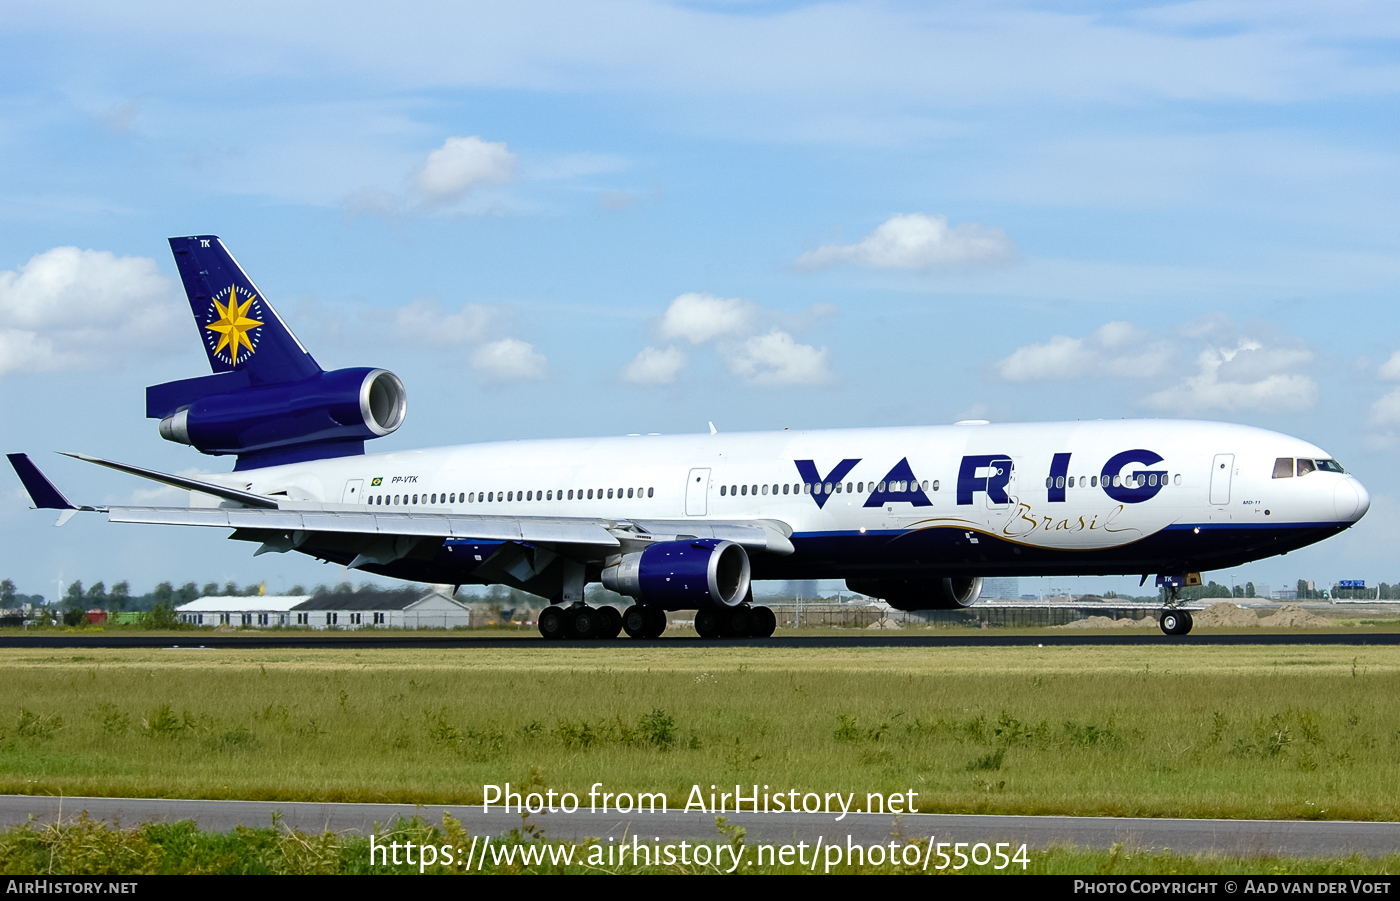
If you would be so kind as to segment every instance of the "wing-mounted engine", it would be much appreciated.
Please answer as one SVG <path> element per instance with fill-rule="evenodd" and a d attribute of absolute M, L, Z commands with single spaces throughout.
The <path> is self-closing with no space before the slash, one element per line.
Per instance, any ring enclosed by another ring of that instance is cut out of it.
<path fill-rule="evenodd" d="M 225 392 L 224 376 L 217 375 L 154 386 L 148 390 L 148 417 L 160 417 L 159 432 L 162 438 L 191 446 L 208 455 L 239 455 L 238 469 L 362 453 L 365 440 L 391 434 L 403 423 L 406 413 L 406 391 L 399 377 L 384 369 L 355 368 L 322 373 L 298 382 L 251 386 Z M 218 393 L 200 394 L 209 387 Z"/>
<path fill-rule="evenodd" d="M 983 581 L 981 577 L 953 577 L 914 579 L 894 578 L 872 579 L 847 579 L 847 585 L 851 590 L 885 600 L 895 609 L 909 611 L 936 609 L 960 609 L 972 606 L 979 598 Z"/>
<path fill-rule="evenodd" d="M 620 594 L 634 598 L 645 606 L 668 610 L 696 609 L 714 606 L 735 608 L 749 595 L 751 568 L 747 553 L 741 545 L 727 540 L 709 539 L 686 539 L 655 542 L 641 551 L 610 558 L 602 573 L 601 580 L 605 587 Z"/>

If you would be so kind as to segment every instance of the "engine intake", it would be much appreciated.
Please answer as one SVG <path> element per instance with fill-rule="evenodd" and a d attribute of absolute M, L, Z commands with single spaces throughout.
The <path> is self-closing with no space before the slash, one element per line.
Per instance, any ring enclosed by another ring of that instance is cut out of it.
<path fill-rule="evenodd" d="M 668 610 L 696 609 L 708 606 L 734 607 L 742 603 L 749 593 L 751 566 L 743 547 L 731 541 L 715 539 L 691 539 L 658 542 L 640 552 L 623 555 L 609 562 L 602 572 L 602 582 L 606 588 L 635 599 L 647 606 Z"/>

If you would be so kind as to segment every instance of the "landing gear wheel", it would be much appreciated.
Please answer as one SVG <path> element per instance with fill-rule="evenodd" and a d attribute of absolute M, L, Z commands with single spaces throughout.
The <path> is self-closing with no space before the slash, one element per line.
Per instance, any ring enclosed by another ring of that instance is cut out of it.
<path fill-rule="evenodd" d="M 543 638 L 547 640 L 557 640 L 565 638 L 569 627 L 569 622 L 564 610 L 557 606 L 551 605 L 541 612 L 538 619 L 538 628 Z"/>
<path fill-rule="evenodd" d="M 621 619 L 622 627 L 631 638 L 645 638 L 650 621 L 647 609 L 638 604 L 634 604 L 623 613 Z"/>
<path fill-rule="evenodd" d="M 568 638 L 585 639 L 592 638 L 599 634 L 601 623 L 601 618 L 599 611 L 587 606 L 581 606 L 567 611 L 568 621 Z"/>
<path fill-rule="evenodd" d="M 596 637 L 608 639 L 615 639 L 622 630 L 623 622 L 621 613 L 611 606 L 603 606 L 597 609 L 601 619 L 600 628 Z"/>
<path fill-rule="evenodd" d="M 1194 625 L 1190 612 L 1182 610 L 1168 609 L 1163 611 L 1159 622 L 1159 626 L 1164 634 L 1175 636 L 1188 634 Z"/>
<path fill-rule="evenodd" d="M 753 607 L 751 619 L 750 635 L 755 638 L 768 638 L 772 636 L 776 628 L 776 616 L 772 610 L 765 606 Z"/>
<path fill-rule="evenodd" d="M 721 633 L 721 624 L 719 618 L 713 610 L 701 609 L 695 614 L 694 626 L 700 637 L 709 639 L 719 637 Z"/>
<path fill-rule="evenodd" d="M 720 612 L 719 619 L 722 624 L 722 634 L 726 637 L 749 637 L 753 624 L 752 610 L 746 604 Z"/>
<path fill-rule="evenodd" d="M 650 639 L 659 638 L 666 630 L 668 623 L 666 612 L 658 608 L 645 608 L 647 620 L 647 627 L 643 637 Z"/>

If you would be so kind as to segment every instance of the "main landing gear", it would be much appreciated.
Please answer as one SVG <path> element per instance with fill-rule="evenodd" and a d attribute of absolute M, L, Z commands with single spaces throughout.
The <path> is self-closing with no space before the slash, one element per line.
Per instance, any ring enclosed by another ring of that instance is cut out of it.
<path fill-rule="evenodd" d="M 606 639 L 616 638 L 624 627 L 623 616 L 611 606 L 593 607 L 580 603 L 565 607 L 551 605 L 539 614 L 538 627 L 542 637 L 548 640 L 601 638 Z"/>
<path fill-rule="evenodd" d="M 752 606 L 747 603 L 729 608 L 703 608 L 697 611 L 694 622 L 696 631 L 702 638 L 739 637 L 769 638 L 776 628 L 776 616 L 770 608 L 763 606 Z"/>
<path fill-rule="evenodd" d="M 636 638 L 654 639 L 660 637 L 664 632 L 667 626 L 667 617 L 665 611 L 652 607 L 645 607 L 639 604 L 634 604 L 625 611 L 622 617 L 622 624 L 629 637 Z"/>

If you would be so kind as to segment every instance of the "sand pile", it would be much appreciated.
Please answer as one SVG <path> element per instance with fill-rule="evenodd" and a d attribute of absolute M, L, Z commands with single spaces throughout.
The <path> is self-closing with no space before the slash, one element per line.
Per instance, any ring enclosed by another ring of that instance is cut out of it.
<path fill-rule="evenodd" d="M 901 629 L 902 625 L 897 621 L 889 619 L 873 622 L 868 628 L 872 630 L 890 629 L 897 630 Z"/>
<path fill-rule="evenodd" d="M 1258 625 L 1269 627 L 1289 627 L 1293 628 L 1324 627 L 1334 625 L 1331 621 L 1326 618 L 1309 612 L 1297 604 L 1288 604 L 1270 616 L 1263 617 L 1258 620 Z"/>
<path fill-rule="evenodd" d="M 1246 627 L 1260 625 L 1259 616 L 1252 610 L 1245 609 L 1228 602 L 1221 602 L 1199 611 L 1191 611 L 1192 619 L 1195 627 Z"/>
<path fill-rule="evenodd" d="M 1158 622 L 1155 617 L 1149 616 L 1139 619 L 1124 618 L 1119 620 L 1104 616 L 1091 616 L 1084 619 L 1053 627 L 1062 629 L 1109 628 L 1156 627 Z"/>

